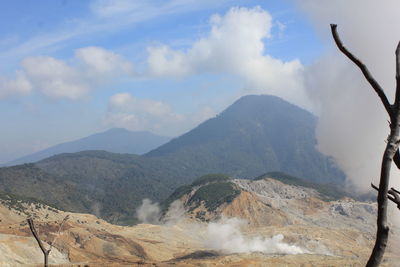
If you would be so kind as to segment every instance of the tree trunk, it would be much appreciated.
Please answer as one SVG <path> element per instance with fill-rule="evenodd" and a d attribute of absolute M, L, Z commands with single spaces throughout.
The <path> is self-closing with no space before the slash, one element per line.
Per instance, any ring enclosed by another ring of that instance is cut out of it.
<path fill-rule="evenodd" d="M 388 142 L 386 146 L 382 161 L 380 181 L 378 195 L 378 206 L 377 229 L 376 240 L 375 245 L 366 266 L 371 267 L 379 266 L 382 260 L 387 244 L 388 237 L 389 233 L 389 228 L 387 224 L 387 204 L 388 200 L 387 197 L 389 186 L 390 171 L 393 158 L 396 152 L 398 147 L 399 135 L 399 128 L 397 122 L 396 124 L 392 123 L 391 132 Z"/>
<path fill-rule="evenodd" d="M 44 255 L 44 267 L 48 267 L 48 259 L 50 250 L 49 252 L 49 250 L 45 252 Z"/>
<path fill-rule="evenodd" d="M 396 50 L 396 92 L 394 104 L 391 105 L 379 83 L 374 79 L 365 65 L 350 52 L 346 48 L 341 41 L 337 32 L 337 25 L 331 24 L 332 35 L 339 50 L 344 54 L 355 64 L 359 67 L 367 81 L 368 81 L 380 98 L 390 118 L 390 134 L 388 138 L 386 147 L 383 156 L 381 167 L 380 179 L 377 202 L 378 202 L 377 231 L 375 243 L 374 247 L 366 266 L 369 267 L 375 267 L 380 265 L 386 248 L 389 234 L 389 228 L 387 222 L 387 212 L 390 171 L 393 160 L 399 169 L 400 167 L 400 155 L 398 151 L 400 141 L 399 137 L 400 127 L 400 48 L 400 41 Z"/>

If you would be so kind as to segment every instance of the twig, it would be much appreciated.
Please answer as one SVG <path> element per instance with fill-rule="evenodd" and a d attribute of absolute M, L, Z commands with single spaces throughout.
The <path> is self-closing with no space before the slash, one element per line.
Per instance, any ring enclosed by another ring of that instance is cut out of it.
<path fill-rule="evenodd" d="M 53 246 L 53 245 L 57 239 L 62 228 L 65 222 L 69 219 L 69 215 L 67 215 L 63 220 L 60 225 L 56 235 L 52 242 L 51 241 L 49 250 L 51 250 Z"/>
<path fill-rule="evenodd" d="M 48 250 L 46 250 L 38 235 L 36 230 L 32 219 L 30 218 L 28 218 L 27 221 L 29 225 L 31 231 L 39 246 L 43 253 L 46 254 L 48 253 Z"/>
<path fill-rule="evenodd" d="M 27 221 L 29 225 L 29 227 L 41 250 L 44 256 L 44 267 L 47 267 L 48 265 L 48 257 L 55 242 L 66 220 L 68 220 L 69 216 L 68 214 L 63 220 L 61 223 L 57 233 L 52 242 L 50 243 L 49 248 L 47 251 L 43 244 L 39 237 L 39 236 L 35 228 L 32 218 L 28 218 Z"/>

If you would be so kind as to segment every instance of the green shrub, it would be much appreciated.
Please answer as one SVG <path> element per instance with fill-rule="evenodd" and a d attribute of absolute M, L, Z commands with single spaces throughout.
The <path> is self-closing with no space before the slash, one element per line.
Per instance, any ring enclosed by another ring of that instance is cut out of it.
<path fill-rule="evenodd" d="M 194 204 L 198 205 L 202 201 L 204 201 L 205 206 L 207 210 L 212 211 L 221 205 L 225 203 L 229 203 L 233 201 L 240 192 L 240 191 L 233 183 L 229 182 L 213 182 L 215 183 L 210 183 L 199 188 L 191 198 L 188 203 L 191 207 Z"/>

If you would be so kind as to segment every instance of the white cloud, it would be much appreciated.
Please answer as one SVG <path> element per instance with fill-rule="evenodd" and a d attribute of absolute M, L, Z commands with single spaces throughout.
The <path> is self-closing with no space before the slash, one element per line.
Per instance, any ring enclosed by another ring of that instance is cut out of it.
<path fill-rule="evenodd" d="M 34 86 L 36 88 L 47 96 L 56 97 L 64 97 L 72 99 L 80 98 L 89 91 L 89 85 L 86 83 L 78 70 L 68 65 L 64 62 L 51 57 L 30 57 L 23 60 L 22 64 L 25 74 Z"/>
<path fill-rule="evenodd" d="M 16 74 L 16 78 L 14 79 L 9 79 L 5 77 L 1 76 L 0 77 L 0 98 L 16 95 L 25 95 L 30 93 L 32 89 L 32 86 L 30 82 L 22 71 L 17 71 Z"/>
<path fill-rule="evenodd" d="M 96 0 L 88 2 L 91 13 L 81 17 L 70 18 L 62 23 L 53 31 L 31 36 L 26 39 L 20 38 L 16 40 L 13 36 L 0 41 L 5 47 L 0 52 L 0 60 L 3 62 L 18 59 L 34 54 L 43 54 L 49 51 L 56 51 L 70 41 L 88 37 L 95 38 L 110 33 L 117 32 L 129 27 L 133 27 L 143 22 L 164 16 L 171 16 L 208 9 L 225 6 L 233 0 L 221 0 L 217 1 L 213 0 L 148 0 L 144 1 L 116 0 Z"/>
<path fill-rule="evenodd" d="M 232 8 L 223 16 L 217 14 L 212 16 L 210 20 L 211 29 L 209 35 L 193 43 L 187 51 L 175 50 L 164 45 L 157 47 L 148 47 L 148 63 L 150 75 L 159 76 L 183 76 L 201 73 L 227 73 L 239 76 L 246 82 L 246 87 L 252 89 L 252 93 L 268 93 L 277 95 L 303 106 L 308 106 L 308 102 L 302 87 L 303 82 L 302 77 L 303 65 L 297 60 L 285 62 L 266 54 L 264 40 L 271 37 L 272 17 L 268 12 L 259 7 L 253 8 Z"/>
<path fill-rule="evenodd" d="M 127 93 L 118 93 L 120 94 L 113 95 L 110 99 L 110 105 L 111 109 L 123 110 L 127 112 L 138 113 L 144 113 L 153 116 L 167 116 L 173 114 L 171 108 L 166 104 L 161 102 L 148 99 L 138 99 L 133 97 Z"/>
<path fill-rule="evenodd" d="M 146 2 L 137 1 L 117 0 L 96 0 L 98 1 L 93 1 L 91 4 L 91 10 L 97 15 L 103 17 L 109 17 L 122 14 L 129 13 L 134 11 L 141 10 L 146 6 Z"/>
<path fill-rule="evenodd" d="M 91 46 L 91 47 L 80 48 L 75 51 L 76 58 L 86 65 L 85 67 L 91 72 L 96 75 L 102 75 L 107 74 L 109 75 L 121 73 L 133 74 L 133 65 L 128 61 L 124 59 L 119 55 L 111 51 L 107 50 L 103 48 Z"/>
<path fill-rule="evenodd" d="M 126 22 L 131 21 L 146 20 L 164 15 L 189 12 L 193 10 L 198 10 L 221 6 L 233 1 L 227 0 L 221 0 L 217 1 L 211 0 L 204 0 L 200 1 L 194 0 L 152 0 L 142 1 L 120 0 L 93 0 L 90 6 L 93 13 L 99 17 L 104 18 L 117 18 L 126 20 Z"/>
<path fill-rule="evenodd" d="M 78 99 L 87 95 L 88 92 L 97 86 L 111 81 L 117 77 L 134 75 L 133 65 L 118 54 L 99 47 L 86 47 L 75 50 L 75 56 L 71 61 L 77 64 L 69 64 L 65 61 L 48 56 L 26 57 L 21 63 L 22 69 L 17 72 L 15 79 L 8 79 L 0 76 L 0 97 L 11 95 L 29 93 L 32 89 L 36 89 L 46 96 L 58 98 Z"/>
<path fill-rule="evenodd" d="M 182 76 L 192 74 L 194 72 L 184 53 L 179 51 L 175 51 L 166 46 L 160 46 L 158 47 L 149 47 L 148 50 L 149 56 L 147 60 L 148 62 L 151 74 L 155 76 Z"/>
<path fill-rule="evenodd" d="M 136 98 L 127 93 L 119 93 L 111 97 L 109 103 L 109 110 L 106 116 L 105 121 L 106 125 L 117 127 L 123 127 L 132 130 L 149 130 L 157 133 L 166 131 L 169 132 L 175 127 L 179 126 L 184 121 L 184 116 L 173 112 L 170 106 L 162 102 L 148 99 L 142 99 Z"/>
<path fill-rule="evenodd" d="M 370 190 L 370 181 L 378 178 L 382 155 L 389 130 L 387 121 L 388 117 L 377 95 L 365 80 L 358 68 L 340 52 L 336 48 L 330 32 L 329 23 L 338 23 L 338 31 L 346 47 L 367 65 L 373 75 L 384 88 L 389 98 L 393 99 L 395 84 L 395 64 L 394 52 L 400 36 L 399 28 L 400 20 L 398 13 L 400 2 L 393 0 L 386 1 L 384 5 L 376 1 L 370 0 L 340 1 L 324 1 L 306 0 L 297 2 L 312 19 L 316 28 L 332 47 L 330 51 L 306 69 L 306 83 L 309 95 L 313 102 L 318 108 L 319 122 L 317 128 L 318 147 L 321 151 L 334 157 L 344 169 L 351 183 L 355 184 L 362 191 Z M 360 9 L 362 12 L 353 12 Z"/>
<path fill-rule="evenodd" d="M 109 101 L 109 108 L 104 120 L 104 124 L 110 127 L 123 127 L 135 131 L 146 130 L 165 135 L 174 136 L 190 129 L 206 119 L 207 119 L 216 114 L 211 108 L 207 107 L 191 114 L 181 114 L 174 112 L 172 108 L 167 104 L 163 102 L 147 99 L 140 99 L 134 97 L 128 93 L 120 93 L 112 96 Z"/>

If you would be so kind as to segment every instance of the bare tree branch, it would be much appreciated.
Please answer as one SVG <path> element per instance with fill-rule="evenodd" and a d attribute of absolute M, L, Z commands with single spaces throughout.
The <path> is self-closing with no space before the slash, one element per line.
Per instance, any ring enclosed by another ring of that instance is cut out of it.
<path fill-rule="evenodd" d="M 400 153 L 398 149 L 394 156 L 393 160 L 398 169 L 400 169 Z"/>
<path fill-rule="evenodd" d="M 398 153 L 400 136 L 400 52 L 400 42 L 396 50 L 396 97 L 394 105 L 390 104 L 383 90 L 377 82 L 372 76 L 366 66 L 350 52 L 345 48 L 340 39 L 337 32 L 337 25 L 331 23 L 331 32 L 338 49 L 350 59 L 355 64 L 359 67 L 367 80 L 373 88 L 380 98 L 390 118 L 390 133 L 386 145 L 382 160 L 381 167 L 379 187 L 377 200 L 378 204 L 377 229 L 375 244 L 366 266 L 369 267 L 378 267 L 382 261 L 384 253 L 386 248 L 389 235 L 389 227 L 387 223 L 387 214 L 388 198 L 393 201 L 396 201 L 397 196 L 394 190 L 389 190 L 390 171 L 393 160 L 398 167 L 400 165 L 400 161 Z M 376 189 L 378 187 L 372 186 Z"/>
<path fill-rule="evenodd" d="M 396 58 L 396 92 L 395 101 L 395 105 L 397 108 L 400 102 L 400 42 L 399 42 L 395 52 Z"/>
<path fill-rule="evenodd" d="M 398 197 L 398 200 L 396 199 L 397 198 L 388 194 L 392 194 L 393 196 L 393 192 L 398 193 L 400 193 L 400 192 L 399 192 L 393 188 L 390 188 L 392 189 L 388 191 L 388 193 L 387 198 L 396 204 L 397 204 L 397 205 L 400 210 L 400 196 L 396 196 Z M 379 191 L 379 188 L 375 186 L 375 185 L 371 183 L 372 188 L 373 188 L 378 191 Z"/>
<path fill-rule="evenodd" d="M 51 251 L 51 250 L 53 246 L 53 245 L 57 239 L 62 228 L 64 223 L 69 219 L 69 215 L 67 215 L 63 220 L 60 225 L 56 235 L 52 242 L 50 244 L 49 251 Z"/>
<path fill-rule="evenodd" d="M 393 189 L 392 187 L 388 192 L 388 198 L 393 201 L 393 202 L 397 204 L 398 209 L 400 209 L 400 197 Z M 389 194 L 393 196 L 392 198 L 389 198 Z M 392 200 L 393 199 L 395 200 Z"/>
<path fill-rule="evenodd" d="M 337 32 L 337 25 L 335 24 L 331 24 L 331 31 L 335 42 L 340 51 L 344 54 L 354 63 L 360 68 L 364 76 L 373 88 L 380 98 L 390 118 L 392 118 L 393 114 L 392 107 L 387 98 L 383 90 L 376 80 L 373 78 L 365 64 L 363 63 L 350 52 L 347 49 L 343 44 Z"/>
<path fill-rule="evenodd" d="M 43 244 L 39 237 L 39 236 L 36 230 L 32 219 L 30 218 L 27 219 L 28 224 L 30 229 L 40 248 L 44 256 L 44 267 L 48 267 L 48 258 L 52 248 L 65 222 L 68 220 L 69 216 L 68 214 L 63 220 L 60 225 L 56 235 L 53 240 L 50 244 L 49 247 L 49 249 L 46 249 Z"/>
<path fill-rule="evenodd" d="M 400 194 L 400 191 L 399 191 L 392 187 L 391 190 L 392 190 L 398 194 Z"/>
<path fill-rule="evenodd" d="M 44 256 L 44 267 L 48 267 L 48 256 L 50 252 L 50 250 L 46 250 L 43 244 L 38 235 L 36 230 L 32 219 L 30 218 L 28 218 L 27 221 L 29 225 L 31 231 L 39 246 Z"/>

